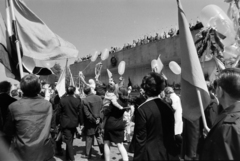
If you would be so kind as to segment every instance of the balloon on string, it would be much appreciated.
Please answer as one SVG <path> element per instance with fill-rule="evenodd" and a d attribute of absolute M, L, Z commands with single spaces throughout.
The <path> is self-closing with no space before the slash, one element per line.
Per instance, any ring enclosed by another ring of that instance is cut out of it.
<path fill-rule="evenodd" d="M 239 54 L 240 51 L 238 46 L 234 45 L 230 45 L 232 46 L 228 46 L 224 48 L 223 56 L 225 60 L 228 59 L 232 58 L 236 58 Z"/>
<path fill-rule="evenodd" d="M 97 58 L 99 53 L 98 52 L 97 50 L 92 56 L 91 59 L 92 62 L 96 61 Z"/>
<path fill-rule="evenodd" d="M 175 61 L 171 61 L 169 64 L 169 67 L 174 74 L 179 75 L 181 72 L 181 68 Z"/>
<path fill-rule="evenodd" d="M 121 61 L 118 66 L 118 71 L 119 75 L 123 75 L 125 71 L 125 65 L 126 65 L 125 61 Z"/>
<path fill-rule="evenodd" d="M 236 33 L 234 29 L 234 25 L 233 23 L 223 10 L 219 7 L 215 5 L 209 5 L 205 7 L 201 10 L 200 17 L 202 23 L 204 27 L 210 27 L 215 28 L 218 32 L 222 34 L 227 37 L 221 42 L 226 46 L 228 46 L 234 43 L 235 41 L 235 37 Z"/>
<path fill-rule="evenodd" d="M 101 55 L 101 59 L 102 61 L 106 60 L 109 56 L 109 50 L 107 49 L 105 49 Z"/>

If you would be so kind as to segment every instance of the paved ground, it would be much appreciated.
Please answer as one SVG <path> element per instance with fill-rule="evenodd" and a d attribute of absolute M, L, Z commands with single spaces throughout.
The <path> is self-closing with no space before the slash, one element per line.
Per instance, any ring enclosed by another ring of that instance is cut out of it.
<path fill-rule="evenodd" d="M 86 161 L 89 159 L 84 158 L 85 146 L 85 141 L 82 141 L 82 137 L 81 139 L 74 139 L 73 146 L 74 144 L 75 160 L 78 161 Z M 88 160 L 91 161 L 102 161 L 105 159 L 101 159 L 101 158 L 98 146 L 96 140 L 95 141 L 92 152 L 92 158 Z M 114 161 L 121 161 L 122 159 L 121 155 L 116 145 L 112 144 L 111 149 L 111 160 Z M 55 156 L 55 161 L 65 161 L 65 150 L 66 148 L 65 143 L 63 143 L 62 148 L 64 149 L 64 153 L 63 156 Z M 128 152 L 129 160 L 131 161 L 133 158 L 133 154 L 129 153 Z M 126 143 L 124 143 L 125 148 L 128 150 L 128 146 L 130 146 Z M 133 124 L 132 127 L 133 129 Z"/>

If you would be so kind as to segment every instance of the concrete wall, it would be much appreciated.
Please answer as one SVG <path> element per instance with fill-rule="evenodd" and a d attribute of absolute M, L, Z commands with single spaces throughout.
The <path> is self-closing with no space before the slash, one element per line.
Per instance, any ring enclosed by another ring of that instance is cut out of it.
<path fill-rule="evenodd" d="M 118 65 L 123 59 L 126 63 L 125 72 L 123 76 L 125 80 L 126 87 L 128 83 L 128 79 L 129 77 L 134 85 L 140 85 L 143 77 L 151 71 L 151 61 L 157 58 L 160 53 L 161 55 L 161 59 L 164 65 L 163 71 L 171 85 L 174 82 L 180 84 L 180 75 L 176 75 L 169 69 L 168 65 L 170 61 L 176 61 L 180 66 L 181 64 L 179 55 L 180 47 L 179 40 L 179 36 L 169 38 L 165 39 L 139 46 L 129 49 L 110 54 L 108 59 L 102 62 L 103 64 L 101 75 L 99 80 L 106 83 L 108 82 L 108 77 L 106 69 L 109 69 L 113 74 L 114 81 L 119 79 L 118 70 Z M 72 72 L 73 77 L 78 77 L 78 73 L 84 69 L 83 73 L 86 78 L 84 79 L 88 80 L 95 77 L 95 65 L 101 61 L 99 57 L 95 62 L 91 62 L 90 60 L 77 63 L 70 65 L 70 68 Z M 114 55 L 117 60 L 117 64 L 114 68 L 111 64 L 111 59 Z M 192 32 L 194 38 L 199 31 L 198 30 Z M 85 68 L 89 63 L 89 65 L 85 70 Z"/>

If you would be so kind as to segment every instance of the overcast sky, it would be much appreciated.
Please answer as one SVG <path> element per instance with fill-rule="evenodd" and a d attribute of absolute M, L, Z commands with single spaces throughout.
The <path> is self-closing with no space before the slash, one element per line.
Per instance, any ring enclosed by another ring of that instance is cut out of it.
<path fill-rule="evenodd" d="M 51 30 L 76 46 L 79 51 L 79 57 L 85 56 L 89 54 L 92 54 L 96 51 L 102 51 L 106 48 L 110 49 L 110 47 L 121 47 L 126 43 L 132 43 L 132 41 L 141 38 L 145 35 L 155 35 L 156 32 L 160 33 L 178 25 L 176 0 L 25 0 L 25 2 L 29 8 L 45 22 Z M 182 4 L 188 20 L 191 22 L 195 22 L 199 16 L 202 8 L 210 4 L 215 4 L 222 8 L 226 12 L 229 5 L 223 1 L 225 0 L 182 0 Z M 0 0 L 0 12 L 5 19 L 5 0 Z M 6 79 L 4 70 L 2 65 L 0 65 L 0 81 Z M 60 61 L 60 64 L 64 64 L 64 61 Z M 74 63 L 74 59 L 69 61 Z"/>

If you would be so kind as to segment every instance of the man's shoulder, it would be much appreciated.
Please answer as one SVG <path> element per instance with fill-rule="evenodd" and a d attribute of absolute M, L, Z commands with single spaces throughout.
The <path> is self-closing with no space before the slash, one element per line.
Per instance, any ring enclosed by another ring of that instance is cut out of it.
<path fill-rule="evenodd" d="M 231 113 L 226 116 L 223 122 L 223 124 L 235 124 L 236 125 L 237 123 L 240 127 L 240 112 L 236 112 L 238 113 Z"/>

